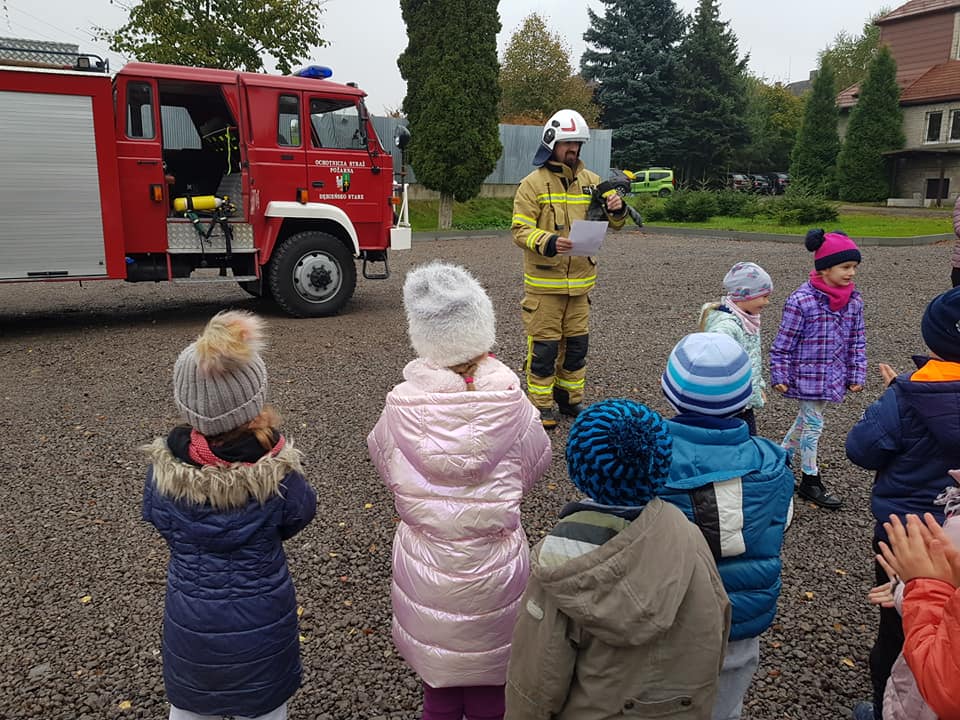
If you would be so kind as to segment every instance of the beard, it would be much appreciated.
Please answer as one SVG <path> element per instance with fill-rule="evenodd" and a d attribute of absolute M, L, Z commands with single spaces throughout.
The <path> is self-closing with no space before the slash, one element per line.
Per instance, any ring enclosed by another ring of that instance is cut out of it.
<path fill-rule="evenodd" d="M 566 165 L 572 169 L 576 169 L 577 165 L 579 161 L 579 151 L 569 151 L 565 153 L 562 159 L 562 163 Z"/>

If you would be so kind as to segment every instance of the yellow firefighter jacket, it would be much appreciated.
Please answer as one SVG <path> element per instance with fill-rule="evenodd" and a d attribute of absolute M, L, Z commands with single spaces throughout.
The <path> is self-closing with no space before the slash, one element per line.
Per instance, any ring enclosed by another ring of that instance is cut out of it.
<path fill-rule="evenodd" d="M 530 173 L 520 184 L 514 201 L 512 232 L 515 243 L 524 249 L 524 283 L 526 292 L 537 294 L 563 294 L 573 296 L 586 294 L 594 287 L 597 275 L 597 257 L 558 255 L 549 257 L 544 254 L 552 237 L 569 236 L 573 220 L 585 220 L 591 197 L 586 188 L 599 184 L 599 176 L 585 168 L 580 161 L 575 171 L 563 164 L 551 161 Z M 626 216 L 625 212 L 618 216 L 608 215 L 610 226 L 617 230 L 624 226 Z"/>

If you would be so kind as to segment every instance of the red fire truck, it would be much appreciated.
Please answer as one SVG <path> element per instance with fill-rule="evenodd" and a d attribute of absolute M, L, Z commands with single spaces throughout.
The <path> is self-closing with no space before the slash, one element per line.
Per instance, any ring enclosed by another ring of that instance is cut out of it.
<path fill-rule="evenodd" d="M 355 291 L 358 259 L 366 279 L 388 277 L 387 252 L 411 247 L 404 186 L 395 184 L 392 157 L 379 140 L 364 103 L 365 93 L 354 85 L 329 81 L 327 69 L 314 66 L 291 76 L 282 76 L 131 62 L 113 76 L 89 71 L 0 66 L 0 282 L 122 279 L 127 281 L 236 282 L 253 295 L 270 297 L 294 317 L 327 315 L 339 311 Z M 395 141 L 403 147 L 408 136 L 402 131 Z"/>

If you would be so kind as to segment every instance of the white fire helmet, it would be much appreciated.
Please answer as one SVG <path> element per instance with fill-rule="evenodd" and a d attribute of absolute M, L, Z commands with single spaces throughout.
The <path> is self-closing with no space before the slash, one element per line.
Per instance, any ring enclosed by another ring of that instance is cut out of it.
<path fill-rule="evenodd" d="M 533 165 L 542 167 L 550 158 L 557 141 L 570 141 L 583 143 L 589 141 L 589 127 L 581 114 L 575 110 L 565 109 L 557 112 L 548 120 L 543 129 L 540 146 L 534 158 Z"/>

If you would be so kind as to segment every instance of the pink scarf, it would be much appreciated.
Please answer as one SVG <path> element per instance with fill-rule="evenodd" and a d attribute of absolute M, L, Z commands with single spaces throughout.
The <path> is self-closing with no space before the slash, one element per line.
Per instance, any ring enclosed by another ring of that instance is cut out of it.
<path fill-rule="evenodd" d="M 233 464 L 217 456 L 212 450 L 206 437 L 200 433 L 195 429 L 191 429 L 189 452 L 190 459 L 199 464 L 205 466 L 211 465 L 221 467 L 231 467 Z M 282 450 L 285 444 L 285 439 L 281 434 L 279 439 L 269 454 L 274 457 Z M 250 466 L 254 464 L 249 462 L 237 463 L 246 466 Z"/>
<path fill-rule="evenodd" d="M 755 335 L 760 333 L 761 318 L 759 314 L 752 314 L 748 313 L 738 306 L 736 302 L 728 295 L 721 298 L 721 305 L 730 311 L 730 312 L 741 320 L 742 327 L 747 334 Z"/>
<path fill-rule="evenodd" d="M 829 306 L 832 311 L 838 311 L 844 308 L 848 303 L 855 289 L 855 284 L 853 283 L 843 287 L 837 287 L 827 284 L 818 273 L 814 269 L 810 274 L 809 282 L 813 287 L 827 295 L 829 299 Z"/>

